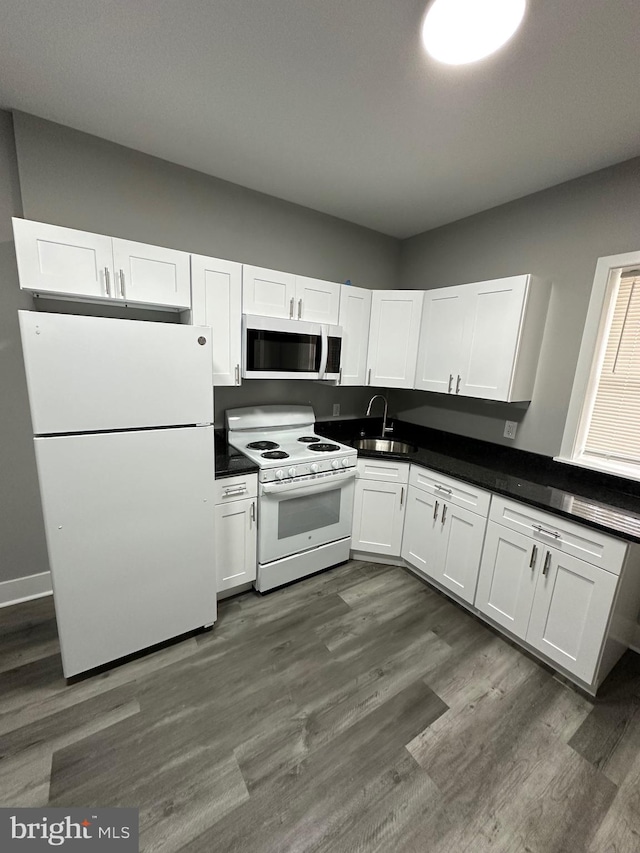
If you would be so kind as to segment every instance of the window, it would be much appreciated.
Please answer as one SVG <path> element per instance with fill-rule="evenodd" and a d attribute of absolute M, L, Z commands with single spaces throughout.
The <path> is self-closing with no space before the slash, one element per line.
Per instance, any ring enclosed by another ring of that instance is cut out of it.
<path fill-rule="evenodd" d="M 559 460 L 631 478 L 640 480 L 640 252 L 604 258 L 598 261 L 590 305 L 584 332 Z"/>

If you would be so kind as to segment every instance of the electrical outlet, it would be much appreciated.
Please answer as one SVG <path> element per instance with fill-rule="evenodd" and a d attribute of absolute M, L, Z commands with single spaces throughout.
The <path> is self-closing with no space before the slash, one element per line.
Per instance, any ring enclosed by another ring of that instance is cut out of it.
<path fill-rule="evenodd" d="M 340 404 L 338 403 L 334 403 L 333 406 L 333 416 L 335 417 L 340 415 Z"/>
<path fill-rule="evenodd" d="M 516 435 L 517 427 L 517 422 L 507 420 L 505 423 L 504 433 L 503 434 L 505 438 L 511 439 L 515 439 Z"/>

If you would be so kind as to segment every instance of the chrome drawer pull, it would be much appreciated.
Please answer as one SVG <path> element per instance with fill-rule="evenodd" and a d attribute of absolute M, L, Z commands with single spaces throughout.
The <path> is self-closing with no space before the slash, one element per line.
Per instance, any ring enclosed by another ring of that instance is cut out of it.
<path fill-rule="evenodd" d="M 234 495 L 241 494 L 247 491 L 247 487 L 243 485 L 244 486 L 231 487 L 225 488 L 224 493 L 224 497 Z"/>
<path fill-rule="evenodd" d="M 547 530 L 541 525 L 532 525 L 533 529 L 537 530 L 541 534 L 553 537 L 557 539 L 561 539 L 560 533 L 553 531 Z"/>

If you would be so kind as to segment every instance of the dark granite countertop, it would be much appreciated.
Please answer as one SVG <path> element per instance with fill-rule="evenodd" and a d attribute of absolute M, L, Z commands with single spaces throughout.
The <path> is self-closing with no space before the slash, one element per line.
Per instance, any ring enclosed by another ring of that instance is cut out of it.
<path fill-rule="evenodd" d="M 215 440 L 215 478 L 220 479 L 232 476 L 258 472 L 259 467 L 246 456 L 239 451 L 227 444 L 225 430 L 220 430 L 216 429 L 214 432 Z"/>
<path fill-rule="evenodd" d="M 395 420 L 391 437 L 418 446 L 418 451 L 410 454 L 392 454 L 358 450 L 360 456 L 395 459 L 415 463 L 491 491 L 523 502 L 626 540 L 640 543 L 640 483 L 602 474 L 555 462 L 551 458 L 418 426 Z M 381 431 L 381 419 L 369 419 L 317 422 L 316 431 L 321 435 L 349 444 L 362 435 L 379 436 Z"/>

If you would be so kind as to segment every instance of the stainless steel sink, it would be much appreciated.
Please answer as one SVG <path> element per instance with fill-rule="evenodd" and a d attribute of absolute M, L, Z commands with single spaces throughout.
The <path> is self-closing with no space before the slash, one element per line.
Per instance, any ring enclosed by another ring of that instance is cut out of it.
<path fill-rule="evenodd" d="M 381 438 L 362 438 L 353 442 L 353 446 L 358 449 L 399 454 L 407 454 L 417 452 L 417 447 L 401 441 Z"/>

